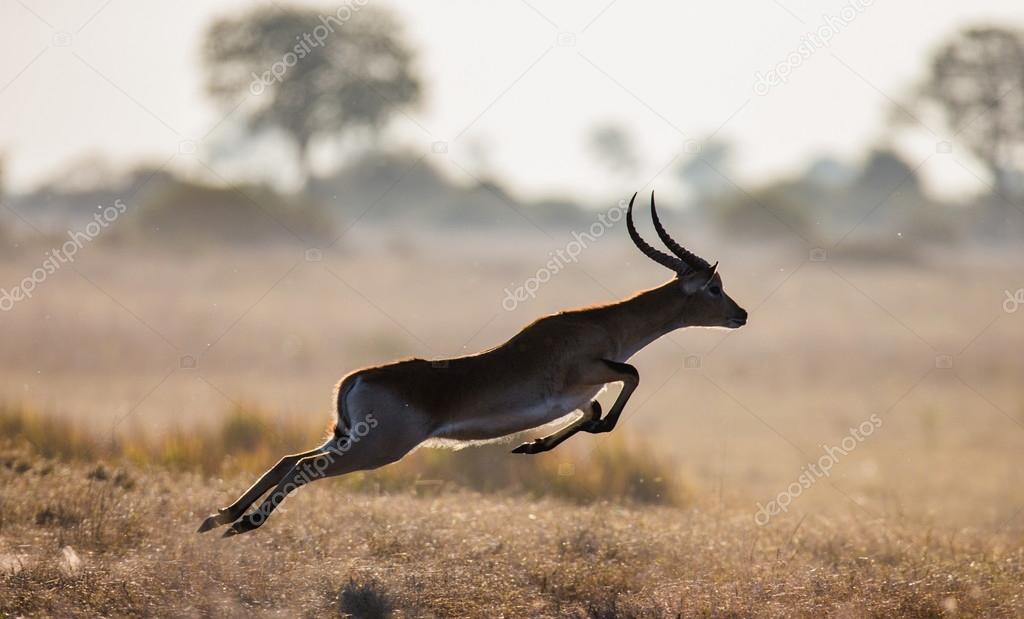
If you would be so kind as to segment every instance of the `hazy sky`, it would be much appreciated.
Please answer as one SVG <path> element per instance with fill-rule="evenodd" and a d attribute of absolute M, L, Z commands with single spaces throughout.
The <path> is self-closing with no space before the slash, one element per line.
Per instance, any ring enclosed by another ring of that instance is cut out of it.
<path fill-rule="evenodd" d="M 519 194 L 559 193 L 593 199 L 643 186 L 684 150 L 687 139 L 701 140 L 714 133 L 738 144 L 736 180 L 748 184 L 776 173 L 798 170 L 814 157 L 827 153 L 852 162 L 869 146 L 890 139 L 884 123 L 891 100 L 900 100 L 925 69 L 928 55 L 942 39 L 967 23 L 1024 24 L 1021 0 L 931 1 L 807 0 L 696 2 L 545 2 L 530 0 L 426 2 L 367 0 L 394 8 L 403 20 L 428 88 L 423 110 L 395 120 L 392 138 L 427 153 L 434 142 L 447 142 L 448 154 L 434 154 L 451 177 L 465 180 L 485 168 L 508 179 Z M 7 153 L 7 182 L 18 189 L 28 187 L 85 153 L 100 153 L 115 164 L 147 158 L 199 172 L 237 126 L 237 117 L 227 117 L 203 95 L 197 52 L 205 25 L 214 17 L 228 15 L 254 3 L 229 0 L 142 2 L 127 0 L 0 0 L 0 118 L 0 151 Z M 899 141 L 905 155 L 936 188 L 970 192 L 980 182 L 958 162 L 977 169 L 955 142 L 953 156 L 935 154 L 936 142 L 950 138 L 942 124 L 928 119 L 928 128 Z M 643 164 L 633 173 L 612 174 L 593 159 L 587 148 L 586 133 L 603 122 L 620 124 L 634 135 Z M 291 153 L 273 144 L 249 174 L 274 174 Z M 756 90 L 754 77 L 783 63 L 792 68 L 787 82 Z M 832 34 L 828 47 L 809 46 L 804 36 L 827 26 Z"/>

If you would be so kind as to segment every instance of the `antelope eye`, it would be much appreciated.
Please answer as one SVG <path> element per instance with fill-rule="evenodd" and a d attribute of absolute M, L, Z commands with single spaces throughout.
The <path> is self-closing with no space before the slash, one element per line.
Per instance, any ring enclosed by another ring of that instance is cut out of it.
<path fill-rule="evenodd" d="M 709 293 L 713 296 L 719 296 L 722 292 L 722 288 L 718 285 L 714 284 L 708 287 Z"/>

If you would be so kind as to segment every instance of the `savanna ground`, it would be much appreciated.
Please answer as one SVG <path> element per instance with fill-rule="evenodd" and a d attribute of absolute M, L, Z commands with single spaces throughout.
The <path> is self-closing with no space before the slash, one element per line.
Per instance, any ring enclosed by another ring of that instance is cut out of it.
<path fill-rule="evenodd" d="M 809 616 L 1012 616 L 1021 614 L 1024 567 L 1019 528 L 952 530 L 900 518 L 878 519 L 865 516 L 786 518 L 759 528 L 743 510 L 702 507 L 645 507 L 604 502 L 576 505 L 557 500 L 474 494 L 463 489 L 433 493 L 347 494 L 325 484 L 298 492 L 265 531 L 225 540 L 192 533 L 203 511 L 237 489 L 244 479 L 210 480 L 199 476 L 129 468 L 117 470 L 52 463 L 8 453 L 2 475 L 4 501 L 2 611 L 5 615 L 90 616 L 103 615 L 200 616 L 305 615 L 402 616 Z"/>
<path fill-rule="evenodd" d="M 619 238 L 603 239 L 510 312 L 502 307 L 506 286 L 518 286 L 570 239 L 526 238 L 494 247 L 471 234 L 407 243 L 401 235 L 367 230 L 321 255 L 290 247 L 177 253 L 92 245 L 3 317 L 0 387 L 4 439 L 0 517 L 0 613 L 7 615 L 203 615 L 588 616 L 1024 616 L 1024 464 L 1024 395 L 1021 390 L 1024 311 L 1006 312 L 1004 291 L 1024 287 L 1020 253 L 979 249 L 927 250 L 854 260 L 840 245 L 823 256 L 795 246 L 743 248 L 742 244 L 695 238 L 695 249 L 720 261 L 727 290 L 752 313 L 750 325 L 736 332 L 686 330 L 662 339 L 634 358 L 642 380 L 615 435 L 579 436 L 549 455 L 508 456 L 510 445 L 457 452 L 419 451 L 394 470 L 317 483 L 294 494 L 261 531 L 228 540 L 193 532 L 207 512 L 230 501 L 283 452 L 316 443 L 329 422 L 331 385 L 350 369 L 403 356 L 446 357 L 488 348 L 543 312 L 619 298 L 666 277 Z M 787 510 L 759 526 L 755 514 L 874 413 L 882 423 L 821 478 L 795 493 Z M 4 258 L 1 281 L 14 282 L 38 264 L 40 252 L 24 250 Z"/>

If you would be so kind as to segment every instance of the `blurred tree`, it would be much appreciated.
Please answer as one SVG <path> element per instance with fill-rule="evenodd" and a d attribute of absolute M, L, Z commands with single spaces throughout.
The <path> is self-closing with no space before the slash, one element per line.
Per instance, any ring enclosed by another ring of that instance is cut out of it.
<path fill-rule="evenodd" d="M 854 220 L 858 220 L 866 210 L 875 209 L 881 202 L 909 202 L 918 203 L 924 201 L 920 179 L 915 169 L 897 153 L 888 148 L 877 148 L 870 152 L 859 175 L 849 184 L 847 202 L 851 202 L 850 215 Z"/>
<path fill-rule="evenodd" d="M 803 181 L 808 184 L 818 186 L 832 190 L 838 190 L 847 186 L 856 175 L 857 171 L 847 164 L 831 156 L 819 156 L 810 163 L 804 172 Z"/>
<path fill-rule="evenodd" d="M 931 200 L 926 194 L 917 170 L 894 150 L 886 146 L 880 146 L 869 153 L 859 173 L 842 192 L 831 197 L 828 201 L 834 204 L 830 219 L 834 232 L 845 238 L 848 232 L 856 231 L 856 242 L 877 243 L 875 249 L 904 235 L 909 239 L 943 241 L 952 240 L 956 231 L 950 228 L 948 213 L 942 204 Z"/>
<path fill-rule="evenodd" d="M 335 13 L 322 13 L 304 8 L 260 7 L 237 18 L 227 18 L 214 22 L 206 33 L 202 55 L 207 74 L 207 92 L 227 107 L 239 107 L 252 130 L 276 128 L 284 131 L 297 144 L 299 168 L 308 179 L 310 171 L 309 153 L 312 140 L 318 136 L 345 134 L 364 128 L 373 138 L 397 110 L 418 104 L 422 86 L 412 67 L 413 54 L 403 41 L 399 25 L 391 14 L 375 6 L 344 6 Z"/>
<path fill-rule="evenodd" d="M 630 136 L 624 129 L 618 126 L 609 124 L 597 127 L 591 133 L 588 139 L 590 149 L 595 159 L 614 171 L 623 175 L 629 175 L 637 169 L 638 159 Z"/>
<path fill-rule="evenodd" d="M 723 233 L 758 241 L 783 239 L 791 241 L 799 239 L 797 235 L 807 238 L 817 234 L 816 223 L 821 202 L 820 196 L 826 195 L 827 191 L 802 183 L 799 179 L 795 181 L 780 180 L 745 191 L 722 192 L 707 205 L 713 216 L 711 223 Z"/>
<path fill-rule="evenodd" d="M 712 202 L 721 198 L 731 187 L 730 179 L 733 175 L 732 167 L 733 147 L 731 143 L 721 140 L 711 139 L 701 145 L 698 152 L 693 153 L 691 157 L 680 164 L 676 169 L 676 174 L 681 181 L 693 190 L 698 203 Z"/>
<path fill-rule="evenodd" d="M 975 27 L 961 31 L 941 47 L 931 61 L 930 73 L 920 91 L 919 104 L 937 104 L 944 110 L 946 123 L 983 163 L 992 175 L 996 192 L 1006 196 L 1012 190 L 1010 181 L 1021 150 L 1024 146 L 1024 36 L 1021 32 L 995 27 Z"/>

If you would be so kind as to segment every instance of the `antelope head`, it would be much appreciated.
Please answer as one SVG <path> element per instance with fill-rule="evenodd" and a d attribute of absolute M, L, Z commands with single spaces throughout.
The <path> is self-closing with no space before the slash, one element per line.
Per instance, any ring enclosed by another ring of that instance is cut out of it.
<path fill-rule="evenodd" d="M 680 319 L 685 326 L 696 326 L 738 328 L 746 324 L 748 313 L 725 293 L 721 277 L 717 272 L 717 262 L 713 265 L 684 248 L 671 237 L 661 223 L 656 211 L 654 196 L 652 191 L 651 200 L 651 212 L 653 224 L 659 237 L 674 255 L 670 255 L 651 246 L 642 239 L 635 227 L 632 214 L 636 193 L 631 200 L 627 212 L 627 228 L 632 241 L 643 253 L 656 262 L 672 270 L 676 275 L 675 283 L 683 304 Z"/>

